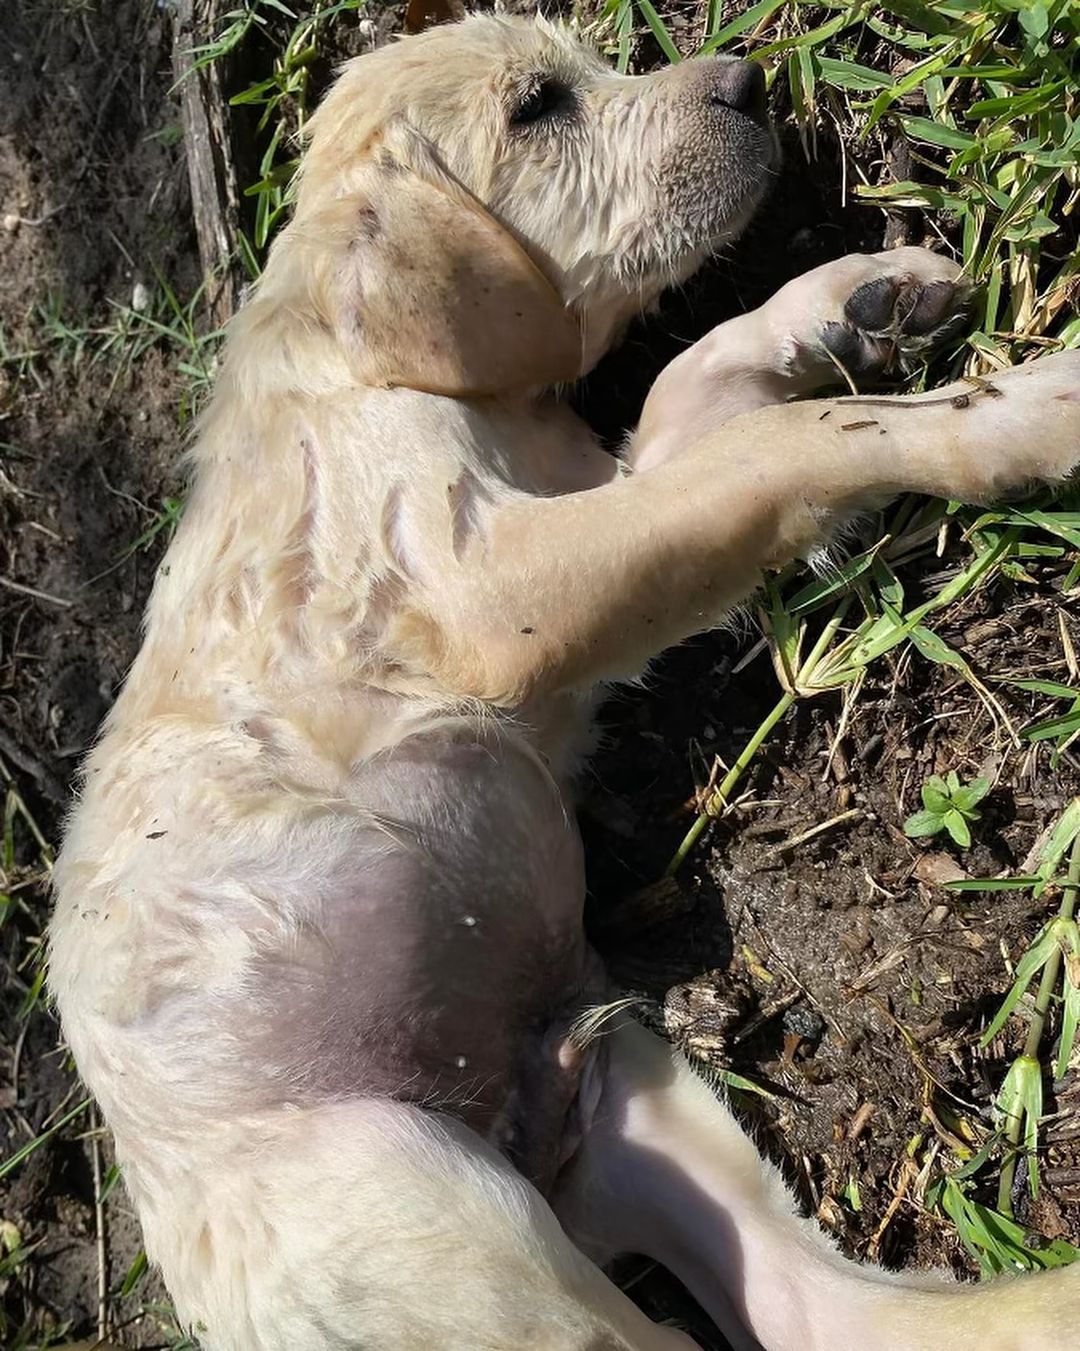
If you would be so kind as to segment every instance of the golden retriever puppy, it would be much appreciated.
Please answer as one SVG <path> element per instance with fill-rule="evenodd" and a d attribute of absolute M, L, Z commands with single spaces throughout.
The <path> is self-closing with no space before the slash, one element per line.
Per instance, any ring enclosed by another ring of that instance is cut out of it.
<path fill-rule="evenodd" d="M 920 250 L 845 260 L 798 279 L 760 310 L 716 329 L 662 373 L 625 459 L 612 459 L 551 390 L 588 370 L 636 311 L 741 229 L 761 197 L 776 160 L 757 68 L 726 58 L 695 61 L 639 79 L 617 75 L 559 28 L 489 16 L 417 35 L 350 64 L 315 118 L 295 209 L 253 297 L 233 323 L 215 397 L 199 428 L 189 508 L 155 583 L 142 649 L 92 756 L 57 868 L 50 979 L 74 1057 L 108 1118 L 147 1240 L 183 1318 L 209 1350 L 660 1351 L 688 1340 L 646 1319 L 591 1261 L 626 1247 L 656 1256 L 691 1287 L 736 1344 L 774 1350 L 1065 1347 L 1080 1322 L 1080 1272 L 959 1292 L 903 1283 L 840 1260 L 707 1089 L 657 1040 L 630 1024 L 581 1052 L 567 1032 L 608 987 L 582 931 L 583 868 L 570 797 L 599 683 L 633 674 L 661 648 L 716 623 L 755 587 L 761 567 L 807 554 L 842 517 L 907 488 L 980 499 L 1031 479 L 1058 480 L 1080 459 L 1080 353 L 1051 357 L 993 380 L 912 399 L 784 401 L 829 379 L 834 356 L 861 370 L 914 350 L 951 319 L 961 293 L 953 266 Z"/>

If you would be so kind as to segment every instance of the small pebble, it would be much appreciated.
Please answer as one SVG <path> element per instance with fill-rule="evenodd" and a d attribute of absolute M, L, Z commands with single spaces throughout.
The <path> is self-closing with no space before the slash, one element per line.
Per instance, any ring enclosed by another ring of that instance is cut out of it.
<path fill-rule="evenodd" d="M 148 287 L 141 281 L 137 281 L 133 288 L 131 302 L 131 309 L 138 313 L 143 313 L 149 309 L 151 298 L 151 293 Z"/>
<path fill-rule="evenodd" d="M 796 1004 L 786 1010 L 782 1018 L 783 1031 L 789 1036 L 793 1036 L 816 1045 L 825 1033 L 825 1023 L 821 1015 L 804 1004 Z"/>

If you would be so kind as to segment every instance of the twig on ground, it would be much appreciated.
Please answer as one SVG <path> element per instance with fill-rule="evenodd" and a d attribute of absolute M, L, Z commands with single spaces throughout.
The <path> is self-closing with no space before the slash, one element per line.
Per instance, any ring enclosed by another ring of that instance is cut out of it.
<path fill-rule="evenodd" d="M 194 218 L 208 306 L 215 326 L 221 326 L 231 317 L 239 297 L 239 273 L 236 260 L 240 226 L 240 205 L 228 126 L 227 103 L 217 62 L 196 63 L 193 51 L 196 35 L 216 32 L 223 7 L 220 0 L 181 0 L 176 13 L 173 48 L 174 75 L 181 95 L 183 127 Z"/>
<path fill-rule="evenodd" d="M 73 608 L 75 601 L 52 594 L 26 584 L 18 582 L 0 574 L 0 586 L 22 595 L 63 608 Z"/>

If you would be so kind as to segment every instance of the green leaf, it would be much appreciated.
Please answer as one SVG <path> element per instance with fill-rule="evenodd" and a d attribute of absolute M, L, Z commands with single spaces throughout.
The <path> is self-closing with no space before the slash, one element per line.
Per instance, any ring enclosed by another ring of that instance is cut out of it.
<path fill-rule="evenodd" d="M 926 34 L 933 36 L 951 35 L 957 32 L 957 26 L 920 0 L 886 0 L 880 7 L 886 12 L 897 16 Z"/>
<path fill-rule="evenodd" d="M 1080 530 L 1075 523 L 1076 513 L 1057 512 L 1037 510 L 1028 511 L 1017 511 L 1013 513 L 1015 519 L 1021 522 L 1030 524 L 1056 535 L 1076 547 L 1080 547 Z"/>
<path fill-rule="evenodd" d="M 244 189 L 244 196 L 250 197 L 260 195 L 287 184 L 293 177 L 298 166 L 298 160 L 294 159 L 286 163 L 277 165 L 270 169 L 260 180 Z"/>
<path fill-rule="evenodd" d="M 240 106 L 250 104 L 260 104 L 265 101 L 266 95 L 277 87 L 277 81 L 274 77 L 250 86 L 243 91 L 232 96 L 229 100 L 230 106 Z"/>
<path fill-rule="evenodd" d="M 1056 1079 L 1063 1079 L 1069 1066 L 1080 1020 L 1080 956 L 1070 952 L 1065 958 L 1065 968 L 1062 1007 L 1062 1018 L 1058 1054 L 1055 1061 L 1054 1074 Z"/>
<path fill-rule="evenodd" d="M 103 1177 L 97 1199 L 98 1203 L 103 1203 L 121 1180 L 122 1173 L 119 1164 L 113 1163 Z"/>
<path fill-rule="evenodd" d="M 637 7 L 648 25 L 663 53 L 672 64 L 678 64 L 682 58 L 671 37 L 669 32 L 650 0 L 636 0 Z"/>
<path fill-rule="evenodd" d="M 881 185 L 859 185 L 858 194 L 861 198 L 872 201 L 885 200 L 903 206 L 927 207 L 939 210 L 952 210 L 962 214 L 970 208 L 966 197 L 926 184 L 906 180 L 901 182 Z"/>
<path fill-rule="evenodd" d="M 825 56 L 818 56 L 817 61 L 821 77 L 827 84 L 844 89 L 860 92 L 867 92 L 886 88 L 892 83 L 889 77 L 868 67 L 852 62 Z"/>
<path fill-rule="evenodd" d="M 241 228 L 238 232 L 238 250 L 243 264 L 251 281 L 256 281 L 261 274 L 262 268 L 252 244 L 244 231 Z"/>
<path fill-rule="evenodd" d="M 946 825 L 942 814 L 930 811 L 919 811 L 908 817 L 903 824 L 904 834 L 911 838 L 919 838 L 933 835 L 941 831 Z"/>
<path fill-rule="evenodd" d="M 1050 16 L 1047 6 L 1043 3 L 1036 2 L 1020 7 L 1017 12 L 1017 20 L 1026 33 L 1035 38 L 1042 38 L 1046 36 L 1050 27 Z"/>
<path fill-rule="evenodd" d="M 755 59 L 764 61 L 771 56 L 790 49 L 796 46 L 806 50 L 816 47 L 849 26 L 852 20 L 848 13 L 841 12 L 825 23 L 813 29 L 797 32 L 792 35 L 767 44 L 755 51 Z M 846 64 L 839 61 L 840 66 Z"/>
<path fill-rule="evenodd" d="M 951 803 L 950 795 L 947 790 L 943 791 L 929 781 L 921 787 L 921 795 L 924 807 L 929 812 L 941 817 L 950 809 Z"/>
<path fill-rule="evenodd" d="M 933 121 L 927 118 L 904 115 L 899 119 L 906 134 L 913 139 L 944 148 L 964 150 L 978 146 L 978 140 L 972 133 L 960 130 L 945 123 Z"/>
<path fill-rule="evenodd" d="M 130 1295 L 138 1285 L 148 1270 L 148 1260 L 145 1251 L 140 1250 L 132 1262 L 120 1286 L 119 1297 L 124 1298 Z"/>
<path fill-rule="evenodd" d="M 44 988 L 46 971 L 45 965 L 41 963 L 36 972 L 34 978 L 17 1012 L 16 1017 L 20 1021 L 25 1019 L 38 1005 Z"/>
<path fill-rule="evenodd" d="M 1044 890 L 1046 882 L 1057 870 L 1058 865 L 1080 831 L 1080 798 L 1074 798 L 1058 820 L 1040 856 L 1041 860 L 1038 871 L 1042 881 L 1035 891 L 1036 897 Z"/>
<path fill-rule="evenodd" d="M 1003 1026 L 1035 976 L 1049 959 L 1058 944 L 1055 935 L 1047 926 L 1040 933 L 1017 964 L 1014 981 L 997 1012 L 978 1043 L 984 1049 Z"/>
<path fill-rule="evenodd" d="M 739 15 L 705 42 L 702 46 L 699 54 L 703 55 L 713 51 L 768 19 L 775 11 L 786 5 L 786 0 L 758 0 L 760 1 Z"/>
<path fill-rule="evenodd" d="M 869 570 L 877 555 L 872 550 L 848 561 L 825 578 L 815 580 L 800 589 L 786 605 L 792 616 L 817 609 L 838 592 L 847 588 L 850 583 Z"/>
<path fill-rule="evenodd" d="M 1036 876 L 1019 876 L 1011 878 L 998 878 L 966 879 L 946 882 L 942 884 L 947 889 L 960 892 L 992 892 L 1012 890 L 1026 890 L 1037 884 L 1041 880 Z"/>
<path fill-rule="evenodd" d="M 1057 233 L 1061 228 L 1060 224 L 1042 212 L 1035 212 L 1032 216 L 1008 228 L 1004 233 L 1004 238 L 1011 242 L 1022 243 L 1032 240 L 1037 240 Z"/>
<path fill-rule="evenodd" d="M 992 98 L 972 103 L 964 115 L 970 120 L 974 120 L 1005 115 L 1014 121 L 1019 118 L 1044 109 L 1054 102 L 1066 87 L 1066 80 L 1059 80 L 1039 85 L 1025 94 L 1013 93 L 1000 98 Z"/>
<path fill-rule="evenodd" d="M 1034 1271 L 1067 1265 L 1080 1258 L 1080 1250 L 1062 1240 L 1035 1245 L 1030 1242 L 1027 1229 L 968 1196 L 958 1173 L 938 1179 L 927 1192 L 928 1203 L 938 1206 L 952 1221 L 965 1248 L 978 1263 L 984 1276 L 994 1276 L 1007 1272 Z"/>
<path fill-rule="evenodd" d="M 1080 728 L 1080 708 L 1071 711 L 1067 714 L 1038 722 L 1025 729 L 1022 734 L 1027 739 L 1034 742 L 1061 738 L 1066 739 Z"/>
<path fill-rule="evenodd" d="M 919 652 L 930 661 L 965 671 L 969 669 L 966 661 L 932 630 L 922 625 L 915 625 L 911 631 L 911 640 Z"/>
<path fill-rule="evenodd" d="M 1070 698 L 1080 698 L 1080 689 L 1048 680 L 1034 679 L 1018 679 L 1007 682 L 1019 688 L 1048 695 L 1053 697 Z"/>
<path fill-rule="evenodd" d="M 955 843 L 962 847 L 968 847 L 971 843 L 971 835 L 967 820 L 958 810 L 948 810 L 942 818 L 946 829 Z"/>
<path fill-rule="evenodd" d="M 1016 1130 L 1011 1133 L 1018 1138 L 1021 1132 L 1027 1160 L 1030 1190 L 1033 1197 L 1037 1197 L 1039 1187 L 1037 1157 L 1038 1131 L 1043 1109 L 1043 1067 L 1036 1056 L 1020 1055 L 1011 1064 L 994 1105 L 996 1113 L 1005 1126 L 1016 1122 Z"/>
<path fill-rule="evenodd" d="M 971 810 L 987 795 L 990 789 L 990 781 L 985 778 L 979 778 L 953 792 L 952 801 L 956 809 L 969 816 L 978 815 Z"/>
<path fill-rule="evenodd" d="M 730 1069 L 721 1069 L 719 1076 L 723 1082 L 732 1088 L 768 1099 L 773 1099 L 775 1095 L 762 1086 Z"/>
<path fill-rule="evenodd" d="M 0 1178 L 4 1177 L 16 1168 L 31 1154 L 44 1145 L 60 1131 L 89 1108 L 92 1100 L 87 1097 L 50 1126 L 0 1162 Z"/>
<path fill-rule="evenodd" d="M 901 78 L 879 93 L 872 103 L 868 122 L 863 133 L 864 137 L 871 130 L 885 113 L 899 100 L 922 84 L 931 76 L 935 75 L 948 64 L 947 52 L 942 51 L 934 54 L 912 66 Z"/>

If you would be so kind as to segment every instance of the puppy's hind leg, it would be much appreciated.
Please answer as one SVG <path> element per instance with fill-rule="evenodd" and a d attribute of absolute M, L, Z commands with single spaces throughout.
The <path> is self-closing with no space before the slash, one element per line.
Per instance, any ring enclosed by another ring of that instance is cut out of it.
<path fill-rule="evenodd" d="M 556 1212 L 581 1246 L 602 1262 L 620 1250 L 650 1255 L 678 1276 L 710 1313 L 738 1351 L 924 1351 L 948 1346 L 951 1351 L 1066 1351 L 1075 1346 L 1080 1320 L 1080 1267 L 965 1287 L 936 1276 L 897 1276 L 844 1259 L 812 1221 L 801 1217 L 777 1170 L 761 1158 L 724 1105 L 671 1047 L 639 1026 L 627 1023 L 607 1037 L 603 1091 L 583 1144 L 561 1178 L 554 1199 Z"/>
<path fill-rule="evenodd" d="M 220 1138 L 165 1188 L 136 1188 L 148 1251 L 161 1266 L 182 1322 L 197 1328 L 204 1351 L 559 1351 L 693 1351 L 693 1343 L 677 1331 L 652 1323 L 567 1237 L 545 1200 L 504 1158 L 456 1119 L 385 1099 L 363 1099 L 270 1113 L 237 1123 L 227 1142 Z"/>

